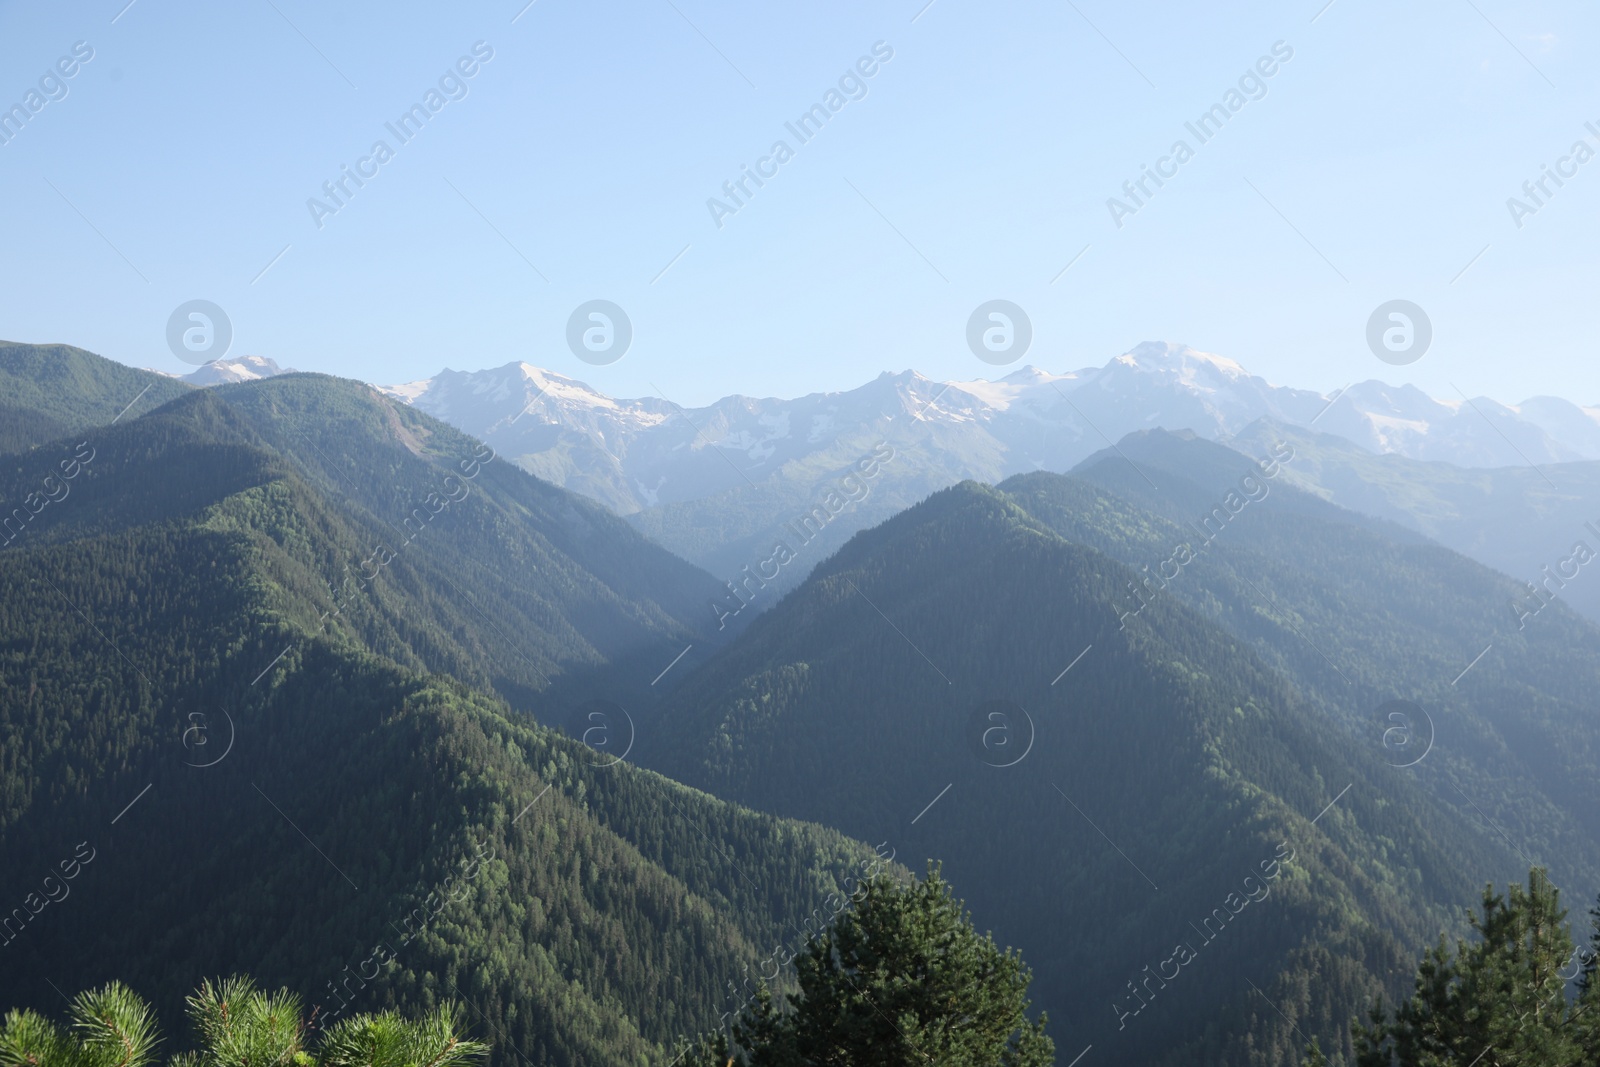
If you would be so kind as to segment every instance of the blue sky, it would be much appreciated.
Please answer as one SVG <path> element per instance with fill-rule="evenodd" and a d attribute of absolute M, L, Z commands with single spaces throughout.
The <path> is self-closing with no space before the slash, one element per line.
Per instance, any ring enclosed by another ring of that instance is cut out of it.
<path fill-rule="evenodd" d="M 1593 4 L 1454 0 L 1206 5 L 926 1 L 734 4 L 701 0 L 572 0 L 318 5 L 299 0 L 244 0 L 231 4 L 101 1 L 45 6 L 0 2 L 0 107 L 18 103 L 81 40 L 95 53 L 0 150 L 7 255 L 0 259 L 0 338 L 75 344 L 134 365 L 187 370 L 166 348 L 166 319 L 180 303 L 202 297 L 228 311 L 235 354 L 385 383 L 527 359 L 610 391 L 698 404 L 729 392 L 774 396 L 853 387 L 882 370 L 917 369 L 935 378 L 997 377 L 965 344 L 967 316 L 991 298 L 1015 301 L 1033 321 L 1029 363 L 1056 371 L 1099 364 L 1143 339 L 1175 340 L 1229 356 L 1273 381 L 1328 390 L 1370 377 L 1514 401 L 1539 393 L 1600 403 L 1600 362 L 1596 361 L 1600 159 L 1587 161 L 1517 227 L 1506 202 L 1600 125 L 1595 55 L 1600 16 Z M 1381 364 L 1363 340 L 1371 310 L 1395 297 L 1420 304 L 1434 324 L 1432 348 L 1409 366 Z M 623 306 L 635 330 L 627 356 L 605 367 L 580 362 L 564 342 L 569 313 L 595 297 Z M 894 52 L 811 140 L 802 145 L 787 128 L 879 41 Z M 1185 129 L 1281 41 L 1294 52 L 1205 145 Z M 403 145 L 386 129 L 481 42 L 493 50 L 413 138 Z M 381 139 L 394 154 L 319 230 L 306 203 Z M 718 229 L 706 202 L 783 139 L 794 155 Z M 1195 153 L 1118 228 L 1106 204 L 1182 138 Z"/>

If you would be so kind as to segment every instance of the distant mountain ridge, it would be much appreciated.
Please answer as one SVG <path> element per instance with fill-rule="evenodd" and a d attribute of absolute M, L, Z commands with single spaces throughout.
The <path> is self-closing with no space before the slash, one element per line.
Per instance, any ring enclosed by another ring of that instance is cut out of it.
<path fill-rule="evenodd" d="M 863 458 L 886 444 L 894 456 L 864 498 L 851 504 L 803 555 L 772 582 L 769 603 L 854 534 L 964 479 L 993 483 L 1038 470 L 1064 472 L 1132 432 L 1161 428 L 1228 442 L 1260 421 L 1346 439 L 1360 452 L 1473 467 L 1501 468 L 1600 459 L 1600 409 L 1539 397 L 1513 407 L 1489 399 L 1435 400 L 1416 388 L 1365 381 L 1332 395 L 1268 383 L 1228 358 L 1171 343 L 1146 342 L 1098 367 L 1058 374 L 1026 366 L 996 381 L 938 383 L 912 371 L 881 375 L 855 389 L 786 399 L 728 396 L 706 407 L 683 409 L 663 398 L 614 399 L 575 379 L 522 362 L 473 372 L 445 371 L 431 378 L 379 389 L 489 443 L 502 456 L 531 473 L 603 503 L 663 545 L 727 582 L 736 582 L 746 566 L 772 557 L 786 521 L 813 508 Z"/>
<path fill-rule="evenodd" d="M 432 378 L 379 388 L 512 454 L 531 472 L 599 499 L 623 514 L 699 498 L 738 484 L 740 474 L 759 480 L 830 446 L 853 430 L 902 417 L 961 437 L 980 430 L 1005 475 L 1043 468 L 1065 469 L 1127 433 L 1148 428 L 1187 429 L 1215 438 L 1235 433 L 1262 417 L 1343 437 L 1370 451 L 1481 468 L 1600 458 L 1600 406 L 1585 407 L 1556 398 L 1536 397 L 1514 406 L 1483 398 L 1439 401 L 1416 388 L 1368 380 L 1331 395 L 1269 383 L 1232 360 L 1173 343 L 1146 342 L 1098 367 L 1056 374 L 1026 366 L 997 381 L 936 382 L 912 371 L 883 375 L 855 389 L 784 399 L 731 395 L 704 407 L 684 409 L 662 398 L 611 398 L 580 381 L 522 362 L 471 372 L 447 370 Z"/>
<path fill-rule="evenodd" d="M 1340 438 L 1261 420 L 1225 443 L 1245 453 L 1260 452 L 1268 441 L 1289 439 L 1301 459 L 1286 470 L 1286 481 L 1336 504 L 1403 525 L 1540 590 L 1527 611 L 1553 594 L 1593 620 L 1600 621 L 1600 589 L 1570 562 L 1555 575 L 1552 567 L 1572 555 L 1579 541 L 1591 552 L 1600 542 L 1588 527 L 1600 519 L 1600 462 L 1580 462 L 1475 470 L 1436 461 L 1416 461 L 1396 454 L 1374 455 Z"/>

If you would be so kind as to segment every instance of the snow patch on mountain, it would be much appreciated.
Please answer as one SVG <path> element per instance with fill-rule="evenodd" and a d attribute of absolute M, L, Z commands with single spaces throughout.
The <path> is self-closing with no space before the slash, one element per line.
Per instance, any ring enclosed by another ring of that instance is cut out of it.
<path fill-rule="evenodd" d="M 197 387 L 203 387 L 257 380 L 296 372 L 294 368 L 282 368 L 269 357 L 250 355 L 236 358 L 212 361 L 187 374 L 180 374 L 147 368 L 154 373 L 186 382 Z"/>
<path fill-rule="evenodd" d="M 523 362 L 472 372 L 444 371 L 430 379 L 382 388 L 385 392 L 482 438 L 527 470 L 600 500 L 622 513 L 681 505 L 723 493 L 744 492 L 770 478 L 825 480 L 882 439 L 919 458 L 929 491 L 963 478 L 995 479 L 1037 468 L 1064 470 L 1131 431 L 1160 427 L 1224 440 L 1262 417 L 1344 437 L 1369 451 L 1487 468 L 1600 457 L 1600 409 L 1542 396 L 1513 407 L 1490 400 L 1435 399 L 1415 387 L 1364 381 L 1334 395 L 1272 384 L 1227 357 L 1168 342 L 1145 342 L 1099 366 L 1058 373 L 1027 365 L 996 380 L 937 382 L 914 371 L 886 372 L 856 389 L 784 399 L 729 396 L 705 407 L 684 409 L 660 398 L 612 398 L 578 380 Z M 897 476 L 913 477 L 913 463 L 902 463 Z"/>

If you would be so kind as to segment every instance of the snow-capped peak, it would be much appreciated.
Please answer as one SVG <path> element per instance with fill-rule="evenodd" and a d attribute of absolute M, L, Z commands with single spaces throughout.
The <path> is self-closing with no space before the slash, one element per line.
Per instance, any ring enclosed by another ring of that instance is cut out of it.
<path fill-rule="evenodd" d="M 537 392 L 554 400 L 591 407 L 614 409 L 618 408 L 618 401 L 599 392 L 586 383 L 524 362 L 515 364 L 521 376 Z"/>
<path fill-rule="evenodd" d="M 1197 350 L 1187 345 L 1168 342 L 1145 341 L 1114 359 L 1113 363 L 1142 372 L 1173 375 L 1186 383 L 1192 382 L 1198 374 L 1207 372 L 1231 380 L 1252 377 L 1239 363 L 1226 357 Z"/>
<path fill-rule="evenodd" d="M 257 380 L 295 372 L 294 368 L 281 368 L 272 358 L 252 355 L 237 358 L 216 360 L 205 364 L 195 371 L 178 377 L 192 385 L 201 387 Z"/>
<path fill-rule="evenodd" d="M 1590 411 L 1562 401 L 1535 398 L 1516 410 L 1493 402 L 1436 401 L 1415 387 L 1363 382 L 1335 395 L 1271 384 L 1231 359 L 1176 343 L 1146 341 L 1103 364 L 1059 374 L 1032 365 L 1006 369 L 1004 377 L 958 381 L 931 379 L 913 370 L 883 373 L 856 388 L 785 399 L 733 396 L 687 411 L 660 397 L 612 398 L 581 381 L 522 361 L 476 372 L 452 371 L 384 391 L 488 441 L 530 472 L 590 495 L 625 513 L 747 488 L 785 470 L 789 478 L 845 469 L 877 436 L 953 477 L 999 478 L 1030 469 L 1064 470 L 1125 433 L 1157 427 L 1223 440 L 1262 418 L 1343 436 L 1367 449 L 1480 467 L 1600 456 L 1600 423 Z"/>

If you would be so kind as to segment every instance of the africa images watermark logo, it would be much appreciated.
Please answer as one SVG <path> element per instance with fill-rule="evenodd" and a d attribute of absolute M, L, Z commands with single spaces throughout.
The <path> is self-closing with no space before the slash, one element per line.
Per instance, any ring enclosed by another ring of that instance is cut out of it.
<path fill-rule="evenodd" d="M 978 706 L 970 713 L 965 736 L 971 751 L 985 765 L 1001 769 L 1013 767 L 1022 762 L 1032 750 L 1036 737 L 1036 729 L 1032 716 L 1022 705 L 1010 700 L 989 700 Z"/>
<path fill-rule="evenodd" d="M 52 503 L 58 504 L 66 500 L 71 491 L 70 484 L 96 456 L 95 450 L 86 441 L 78 444 L 71 457 L 58 461 L 59 476 L 53 473 L 44 477 L 40 483 L 40 489 L 30 493 L 23 499 L 22 504 L 0 518 L 0 547 L 5 547 L 22 534 L 34 517 L 42 512 Z"/>
<path fill-rule="evenodd" d="M 829 486 L 819 500 L 800 516 L 779 528 L 788 536 L 775 538 L 770 555 L 753 565 L 746 565 L 736 579 L 725 582 L 735 606 L 713 601 L 711 605 L 719 623 L 718 630 L 724 629 L 728 619 L 739 614 L 769 582 L 776 580 L 784 567 L 798 557 L 797 549 L 789 544 L 792 539 L 802 548 L 816 538 L 828 524 L 848 507 L 864 501 L 871 492 L 870 481 L 878 476 L 883 465 L 895 458 L 895 449 L 885 441 L 880 441 L 872 452 L 859 459 L 838 481 L 837 486 Z"/>
<path fill-rule="evenodd" d="M 621 705 L 603 699 L 593 699 L 578 707 L 576 716 L 583 730 L 579 740 L 594 753 L 587 761 L 593 766 L 603 768 L 614 766 L 624 761 L 630 753 L 636 738 L 636 729 L 631 716 Z"/>
<path fill-rule="evenodd" d="M 727 986 L 734 1006 L 721 1014 L 719 1025 L 728 1028 L 740 1012 L 757 1000 L 761 983 L 772 984 L 788 969 L 807 946 L 829 929 L 844 912 L 863 898 L 871 881 L 887 865 L 894 861 L 896 850 L 890 846 L 887 857 L 883 850 L 889 845 L 886 840 L 874 849 L 874 857 L 859 862 L 860 876 L 853 869 L 844 875 L 838 891 L 829 893 L 800 923 L 790 923 L 801 939 L 794 948 L 788 949 L 780 942 L 768 957 L 759 963 L 756 975 L 750 975 L 748 964 L 744 968 L 742 988 L 729 979 Z"/>
<path fill-rule="evenodd" d="M 603 299 L 592 299 L 578 306 L 571 314 L 566 325 L 565 336 L 569 348 L 577 358 L 592 365 L 603 366 L 617 362 L 625 355 L 633 340 L 633 327 L 630 317 L 617 303 Z"/>
<path fill-rule="evenodd" d="M 979 305 L 969 317 L 965 333 L 969 348 L 977 358 L 992 365 L 1002 366 L 1014 363 L 1024 355 L 1030 347 L 1033 336 L 1032 320 L 1020 306 L 1010 300 L 994 299 Z"/>
<path fill-rule="evenodd" d="M 448 103 L 465 99 L 469 92 L 469 83 L 495 55 L 494 48 L 481 39 L 472 45 L 470 55 L 463 55 L 440 75 L 435 85 L 428 88 L 419 102 L 415 102 L 393 121 L 384 124 L 396 143 L 393 147 L 384 139 L 375 140 L 366 155 L 357 159 L 353 167 L 341 163 L 339 176 L 322 183 L 323 199 L 314 196 L 307 199 L 306 206 L 316 228 L 320 230 L 325 227 L 325 219 L 339 213 L 365 184 L 379 175 L 381 167 L 396 157 L 398 147 L 406 145 L 420 133 L 433 116 L 442 112 Z"/>
<path fill-rule="evenodd" d="M 1232 489 L 1198 521 L 1190 524 L 1204 537 L 1197 550 L 1187 541 L 1177 546 L 1169 557 L 1159 562 L 1153 572 L 1147 563 L 1141 568 L 1138 582 L 1127 582 L 1134 606 L 1119 612 L 1119 630 L 1126 629 L 1126 619 L 1137 616 L 1208 547 L 1249 504 L 1264 500 L 1270 493 L 1269 481 L 1296 455 L 1293 447 L 1281 441 L 1274 446 L 1274 459 L 1256 461 L 1260 476 L 1248 472 L 1240 478 L 1237 489 Z"/>
<path fill-rule="evenodd" d="M 1398 699 L 1388 701 L 1379 706 L 1375 714 L 1377 725 L 1381 730 L 1381 741 L 1385 762 L 1396 768 L 1408 768 L 1417 765 L 1428 755 L 1434 745 L 1435 733 L 1433 721 L 1425 710 L 1412 701 Z"/>
<path fill-rule="evenodd" d="M 1366 325 L 1365 336 L 1369 349 L 1383 362 L 1397 366 L 1409 365 L 1421 359 L 1431 345 L 1433 334 L 1431 319 L 1420 306 L 1410 300 L 1394 299 L 1379 305 L 1370 315 Z"/>
<path fill-rule="evenodd" d="M 1195 119 L 1184 124 L 1198 146 L 1203 145 L 1220 133 L 1227 122 L 1250 102 L 1262 100 L 1268 93 L 1267 81 L 1278 73 L 1282 65 L 1294 57 L 1294 48 L 1280 39 L 1272 44 L 1269 55 L 1263 55 L 1224 92 L 1220 101 L 1210 106 Z M 1139 176 L 1124 182 L 1122 188 L 1124 199 L 1113 197 L 1107 199 L 1106 204 L 1111 220 L 1117 229 L 1123 228 L 1125 217 L 1137 214 L 1169 180 L 1178 176 L 1180 167 L 1194 158 L 1197 148 L 1181 137 L 1171 145 L 1168 154 L 1158 157 L 1154 165 L 1142 164 Z"/>
<path fill-rule="evenodd" d="M 1526 628 L 1527 620 L 1537 615 L 1556 599 L 1560 592 L 1580 575 L 1582 567 L 1596 558 L 1598 552 L 1586 542 L 1581 539 L 1575 541 L 1569 554 L 1552 564 L 1545 564 L 1541 569 L 1542 577 L 1538 583 L 1526 582 L 1526 593 L 1510 600 L 1510 607 L 1517 620 L 1519 631 Z M 1600 541 L 1600 526 L 1595 521 L 1585 522 L 1583 529 Z"/>
<path fill-rule="evenodd" d="M 1177 979 L 1183 970 L 1199 957 L 1200 952 L 1218 938 L 1225 928 L 1252 903 L 1261 903 L 1269 897 L 1272 883 L 1280 877 L 1283 865 L 1294 860 L 1295 850 L 1286 841 L 1278 845 L 1272 858 L 1260 861 L 1258 871 L 1252 870 L 1239 881 L 1239 889 L 1228 892 L 1222 902 L 1195 925 L 1191 920 L 1190 927 L 1198 936 L 1192 941 L 1186 934 L 1175 945 L 1170 955 L 1152 967 L 1147 964 L 1137 976 L 1125 984 L 1130 994 L 1112 1005 L 1121 1030 L 1126 1028 L 1128 1018 L 1137 1016 L 1156 999 L 1158 992 Z"/>
<path fill-rule="evenodd" d="M 166 325 L 165 335 L 169 350 L 179 359 L 192 365 L 202 366 L 225 357 L 232 344 L 233 330 L 231 320 L 224 310 L 214 302 L 203 299 L 192 299 L 178 306 L 171 314 Z"/>
<path fill-rule="evenodd" d="M 1527 218 L 1537 214 L 1569 180 L 1578 176 L 1580 167 L 1596 156 L 1596 150 L 1586 139 L 1578 138 L 1570 147 L 1567 153 L 1557 158 L 1553 168 L 1548 164 L 1541 164 L 1541 172 L 1538 177 L 1524 181 L 1521 188 L 1521 196 L 1508 197 L 1506 204 L 1511 220 L 1517 229 L 1522 229 Z M 1600 130 L 1593 121 L 1584 123 L 1586 130 L 1600 143 Z"/>
<path fill-rule="evenodd" d="M 351 1001 L 389 965 L 396 961 L 398 953 L 424 932 L 449 904 L 462 904 L 474 891 L 473 883 L 490 870 L 496 855 L 493 845 L 485 841 L 476 843 L 471 853 L 464 854 L 439 884 L 401 917 L 404 929 L 392 920 L 388 924 L 400 937 L 398 950 L 387 941 L 378 942 L 369 956 L 352 970 L 347 964 L 336 978 L 325 983 L 328 994 L 340 1002 L 323 1016 L 322 1026 L 328 1026 L 348 1009 Z"/>
<path fill-rule="evenodd" d="M 738 176 L 723 183 L 720 197 L 707 198 L 706 206 L 717 229 L 723 229 L 725 217 L 736 215 L 767 182 L 778 175 L 781 167 L 794 158 L 797 146 L 803 146 L 820 133 L 833 116 L 843 110 L 848 102 L 863 100 L 868 94 L 868 82 L 894 55 L 894 49 L 882 39 L 872 45 L 870 56 L 864 54 L 823 93 L 821 101 L 813 104 L 794 120 L 784 123 L 785 128 L 795 141 L 794 147 L 785 139 L 775 140 L 766 154 L 756 159 L 754 167 L 742 165 Z"/>
<path fill-rule="evenodd" d="M 25 896 L 21 905 L 12 909 L 10 913 L 0 916 L 0 947 L 6 947 L 18 937 L 27 924 L 50 904 L 63 902 L 70 895 L 71 887 L 67 884 L 81 872 L 82 868 L 92 862 L 97 853 L 87 840 L 77 845 L 72 856 L 58 862 L 59 876 L 55 870 L 43 877 L 39 884 L 42 892 L 32 891 Z"/>
<path fill-rule="evenodd" d="M 186 718 L 187 725 L 181 735 L 181 743 L 186 752 L 200 762 L 184 761 L 187 766 L 204 769 L 218 764 L 230 754 L 236 737 L 236 729 L 231 715 L 223 708 L 221 713 L 227 726 L 227 736 L 218 754 L 212 735 L 214 725 L 210 717 L 204 712 L 190 712 Z"/>
<path fill-rule="evenodd" d="M 43 111 L 49 103 L 63 101 L 71 90 L 68 84 L 95 55 L 93 47 L 87 41 L 78 41 L 73 44 L 70 55 L 61 55 L 52 69 L 48 69 L 37 79 L 36 87 L 30 87 L 19 102 L 0 112 L 0 145 L 8 144 L 21 133 L 26 124 Z"/>

